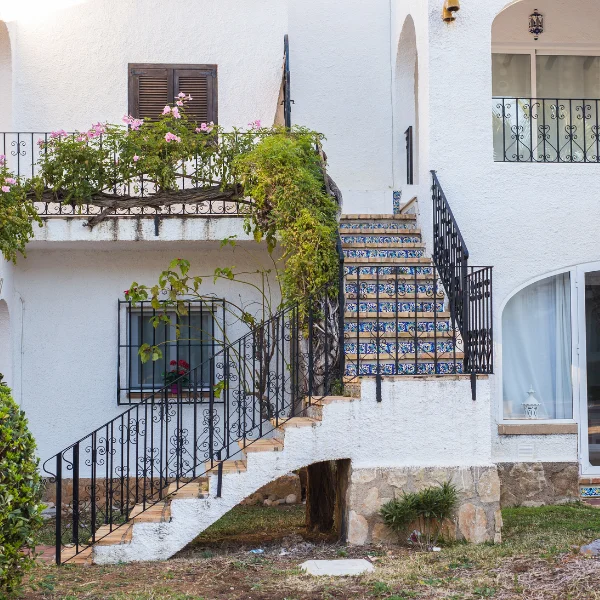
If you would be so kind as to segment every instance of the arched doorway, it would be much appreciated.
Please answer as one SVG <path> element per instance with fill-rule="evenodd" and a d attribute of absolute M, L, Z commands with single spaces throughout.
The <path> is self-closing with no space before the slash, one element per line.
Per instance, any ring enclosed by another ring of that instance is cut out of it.
<path fill-rule="evenodd" d="M 418 156 L 418 133 L 419 129 L 418 116 L 418 57 L 415 24 L 410 14 L 405 21 L 399 39 L 396 61 L 395 80 L 395 136 L 398 160 L 398 166 L 396 172 L 396 189 L 400 189 L 407 185 L 418 184 L 419 173 Z"/>
<path fill-rule="evenodd" d="M 9 33 L 5 23 L 0 20 L 0 132 L 12 131 L 12 57 Z"/>

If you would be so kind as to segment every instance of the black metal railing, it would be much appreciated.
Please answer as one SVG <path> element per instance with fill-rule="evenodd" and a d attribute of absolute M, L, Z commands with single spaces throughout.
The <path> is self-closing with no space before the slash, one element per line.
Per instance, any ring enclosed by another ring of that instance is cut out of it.
<path fill-rule="evenodd" d="M 169 399 L 176 399 L 181 403 L 208 402 L 209 388 L 217 382 L 211 381 L 206 360 L 218 353 L 226 345 L 229 325 L 239 329 L 236 338 L 249 328 L 243 324 L 239 309 L 220 299 L 204 299 L 181 300 L 177 307 L 178 311 L 153 308 L 151 300 L 134 304 L 129 301 L 119 300 L 118 329 L 117 404 L 135 404 L 152 392 L 157 392 L 162 389 Z M 156 361 L 143 362 L 138 350 L 145 344 L 161 347 L 162 357 Z M 204 365 L 205 369 L 190 370 L 190 365 Z M 159 318 L 164 312 L 169 318 L 168 322 Z M 159 323 L 154 326 L 158 316 Z"/>
<path fill-rule="evenodd" d="M 47 151 L 46 144 L 57 133 L 45 132 L 0 132 L 0 154 L 6 156 L 6 164 L 10 172 L 18 177 L 31 178 L 41 173 L 40 160 Z M 208 199 L 198 202 L 184 202 L 159 206 L 130 206 L 125 202 L 123 207 L 117 206 L 109 216 L 113 217 L 146 216 L 150 217 L 185 216 L 243 216 L 249 213 L 249 201 L 244 199 L 228 200 L 215 200 Z M 214 157 L 208 161 L 196 158 L 181 166 L 181 171 L 176 181 L 178 189 L 184 192 L 192 190 L 205 188 L 208 182 L 215 184 L 228 181 L 230 175 L 227 156 L 220 156 L 216 149 Z M 52 200 L 35 202 L 39 215 L 45 217 L 88 217 L 100 215 L 103 211 L 102 207 L 94 204 L 86 203 L 81 204 L 67 203 Z M 117 198 L 146 198 L 153 195 L 156 191 L 155 185 L 144 175 L 139 175 L 126 184 L 112 186 L 104 192 Z M 257 137 L 255 133 L 226 133 L 221 136 L 220 140 L 227 140 L 227 144 L 222 144 L 224 154 L 235 152 L 236 148 L 246 147 Z M 76 139 L 77 133 L 66 133 Z"/>
<path fill-rule="evenodd" d="M 413 185 L 414 181 L 414 159 L 413 136 L 413 127 L 409 126 L 405 132 L 406 150 L 406 160 L 407 182 L 408 185 Z"/>
<path fill-rule="evenodd" d="M 462 334 L 464 358 L 464 373 L 472 374 L 473 396 L 475 397 L 476 374 L 493 374 L 493 352 L 492 267 L 472 267 L 468 266 L 469 252 L 446 197 L 435 172 L 432 170 L 433 228 L 433 260 L 447 297 L 447 303 L 452 329 L 456 328 Z"/>
<path fill-rule="evenodd" d="M 193 394 L 201 393 L 198 384 L 208 372 L 209 382 L 205 403 L 184 404 L 180 393 L 174 399 L 170 394 L 170 385 L 145 397 L 137 404 L 61 451 L 43 464 L 56 499 L 56 560 L 58 564 L 69 560 L 137 515 L 164 499 L 172 485 L 177 489 L 211 472 L 222 472 L 222 461 L 233 457 L 258 439 L 269 435 L 285 420 L 305 413 L 316 399 L 342 388 L 343 364 L 340 323 L 338 281 L 301 303 L 288 306 L 235 342 L 227 345 L 209 358 L 183 375 L 175 384 L 185 379 Z"/>
<path fill-rule="evenodd" d="M 283 85 L 283 96 L 284 118 L 284 126 L 290 129 L 292 124 L 291 115 L 291 104 L 294 102 L 291 98 L 291 83 L 290 60 L 289 37 L 287 33 L 284 37 L 284 62 Z"/>
<path fill-rule="evenodd" d="M 493 122 L 494 160 L 498 162 L 585 163 L 600 163 L 600 99 L 511 98 L 494 97 L 492 110 Z"/>

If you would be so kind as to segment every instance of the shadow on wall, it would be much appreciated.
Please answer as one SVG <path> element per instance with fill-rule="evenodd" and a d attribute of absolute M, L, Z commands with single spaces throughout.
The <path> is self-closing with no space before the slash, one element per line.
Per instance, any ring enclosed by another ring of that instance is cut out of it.
<path fill-rule="evenodd" d="M 7 304 L 5 300 L 0 300 L 0 371 L 4 376 L 4 381 L 6 381 L 8 385 L 11 385 L 12 379 L 11 348 L 12 350 L 9 313 Z"/>
<path fill-rule="evenodd" d="M 12 131 L 12 59 L 9 33 L 5 23 L 0 20 L 0 131 Z M 0 153 L 4 153 L 4 149 L 0 148 Z"/>

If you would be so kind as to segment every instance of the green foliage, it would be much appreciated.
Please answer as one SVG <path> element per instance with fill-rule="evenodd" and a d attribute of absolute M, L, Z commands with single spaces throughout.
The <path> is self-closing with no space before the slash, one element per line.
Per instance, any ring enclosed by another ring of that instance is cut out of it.
<path fill-rule="evenodd" d="M 409 542 L 429 551 L 436 543 L 439 537 L 444 520 L 450 519 L 453 515 L 458 503 L 458 493 L 456 487 L 448 482 L 446 482 L 440 486 L 428 487 L 416 493 L 404 493 L 401 498 L 392 500 L 383 505 L 380 512 L 385 524 L 390 528 L 402 535 L 410 534 Z M 409 532 L 411 527 L 419 527 L 413 531 Z"/>
<path fill-rule="evenodd" d="M 265 239 L 272 250 L 280 240 L 284 252 L 281 260 L 285 262 L 285 268 L 281 274 L 283 293 L 286 300 L 294 301 L 303 300 L 336 278 L 338 267 L 336 245 L 337 219 L 337 205 L 333 198 L 327 194 L 324 188 L 324 176 L 319 156 L 315 149 L 322 139 L 318 134 L 303 128 L 295 128 L 290 132 L 283 130 L 276 130 L 264 138 L 249 151 L 238 156 L 234 162 L 235 171 L 246 194 L 253 198 L 254 206 L 246 226 L 253 231 L 256 240 Z"/>
<path fill-rule="evenodd" d="M 4 156 L 0 154 L 0 252 L 6 260 L 16 262 L 17 254 L 25 255 L 25 247 L 30 238 L 33 237 L 33 221 L 42 224 L 32 201 L 27 197 L 27 191 L 29 187 L 23 179 L 14 177 L 8 170 Z"/>
<path fill-rule="evenodd" d="M 22 578 L 34 561 L 32 554 L 35 550 L 36 536 L 42 525 L 40 498 L 41 494 L 40 476 L 37 469 L 38 461 L 35 455 L 35 442 L 27 426 L 27 421 L 24 414 L 12 399 L 10 389 L 0 381 L 0 597 L 10 597 L 18 595 Z"/>

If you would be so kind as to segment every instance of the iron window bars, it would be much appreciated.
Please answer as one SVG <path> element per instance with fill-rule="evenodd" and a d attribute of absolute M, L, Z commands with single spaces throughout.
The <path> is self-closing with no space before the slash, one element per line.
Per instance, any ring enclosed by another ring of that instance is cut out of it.
<path fill-rule="evenodd" d="M 215 383 L 210 374 L 207 361 L 223 348 L 227 338 L 225 301 L 220 299 L 207 300 L 186 300 L 182 302 L 186 315 L 177 316 L 174 311 L 153 308 L 150 301 L 139 302 L 134 306 L 131 302 L 119 300 L 118 323 L 118 365 L 117 398 L 118 404 L 135 404 L 147 396 L 160 390 L 165 400 L 177 400 L 184 403 L 207 401 L 209 388 Z M 158 345 L 162 351 L 162 358 L 156 361 L 143 362 L 139 354 L 139 349 L 143 344 Z M 153 320 L 163 312 L 167 312 L 170 322 L 162 321 L 154 328 Z M 193 365 L 204 365 L 204 368 L 192 368 Z"/>

